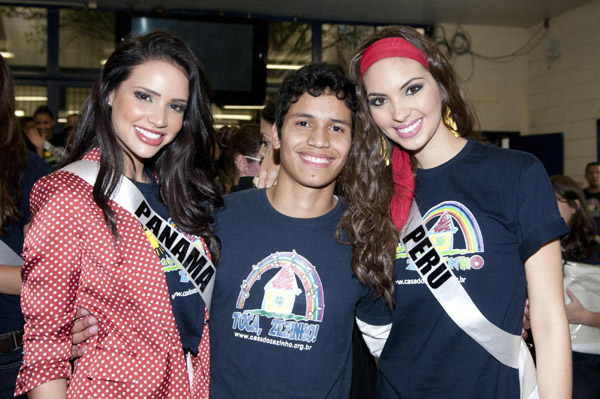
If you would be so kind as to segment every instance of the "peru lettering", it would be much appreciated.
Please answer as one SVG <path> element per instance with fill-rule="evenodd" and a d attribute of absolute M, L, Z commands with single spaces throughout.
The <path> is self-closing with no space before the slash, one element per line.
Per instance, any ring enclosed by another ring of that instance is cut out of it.
<path fill-rule="evenodd" d="M 405 248 L 411 248 L 407 244 L 411 241 L 415 243 L 408 252 L 410 258 L 414 261 L 416 266 L 427 280 L 429 286 L 434 289 L 438 288 L 451 277 L 450 271 L 446 269 L 445 265 L 442 263 L 442 259 L 434 247 L 427 234 L 426 230 L 422 226 L 418 226 L 416 229 L 406 235 L 402 240 Z"/>

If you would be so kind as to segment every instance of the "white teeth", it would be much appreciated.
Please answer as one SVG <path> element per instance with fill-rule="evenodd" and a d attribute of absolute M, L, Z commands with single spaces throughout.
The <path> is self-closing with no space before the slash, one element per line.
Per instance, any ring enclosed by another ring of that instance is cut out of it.
<path fill-rule="evenodd" d="M 408 133 L 413 131 L 422 123 L 422 119 L 418 119 L 416 122 L 409 126 L 405 128 L 396 130 L 400 133 Z"/>
<path fill-rule="evenodd" d="M 327 158 L 316 157 L 302 154 L 302 158 L 310 162 L 320 164 L 326 164 L 331 162 L 331 159 Z"/>
<path fill-rule="evenodd" d="M 162 136 L 160 134 L 156 134 L 136 126 L 135 129 L 143 135 L 148 138 L 154 140 L 158 139 Z"/>

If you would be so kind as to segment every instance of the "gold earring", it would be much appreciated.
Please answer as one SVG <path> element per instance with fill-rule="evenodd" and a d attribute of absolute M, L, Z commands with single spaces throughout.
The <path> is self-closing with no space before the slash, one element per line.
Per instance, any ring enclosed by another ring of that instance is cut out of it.
<path fill-rule="evenodd" d="M 386 166 L 390 165 L 389 153 L 387 141 L 384 136 L 385 135 L 381 135 L 381 140 L 380 155 L 382 155 L 385 161 Z"/>
<path fill-rule="evenodd" d="M 457 132 L 457 127 L 456 123 L 452 117 L 451 115 L 451 111 L 449 107 L 446 107 L 446 109 L 445 114 L 443 119 L 444 123 L 449 129 L 456 138 L 460 137 L 460 135 L 458 131 Z"/>

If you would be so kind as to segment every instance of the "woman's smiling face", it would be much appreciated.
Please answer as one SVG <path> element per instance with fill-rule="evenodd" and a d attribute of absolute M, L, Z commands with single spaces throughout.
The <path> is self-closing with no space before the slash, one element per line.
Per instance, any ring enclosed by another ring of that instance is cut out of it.
<path fill-rule="evenodd" d="M 442 104 L 439 87 L 430 72 L 418 62 L 408 58 L 386 58 L 376 62 L 365 72 L 363 80 L 367 95 L 370 112 L 375 122 L 387 137 L 405 149 L 412 152 L 418 157 L 418 153 L 432 146 L 438 140 L 437 136 L 451 134 L 442 122 Z"/>
<path fill-rule="evenodd" d="M 112 108 L 111 116 L 113 128 L 125 152 L 133 158 L 135 169 L 139 174 L 143 169 L 144 161 L 154 156 L 165 146 L 175 139 L 182 127 L 189 94 L 189 82 L 187 77 L 181 69 L 174 65 L 164 61 L 155 60 L 143 63 L 133 68 L 129 77 L 120 84 L 118 88 L 109 95 L 109 103 Z M 132 178 L 132 171 L 126 159 L 125 171 L 127 176 Z"/>

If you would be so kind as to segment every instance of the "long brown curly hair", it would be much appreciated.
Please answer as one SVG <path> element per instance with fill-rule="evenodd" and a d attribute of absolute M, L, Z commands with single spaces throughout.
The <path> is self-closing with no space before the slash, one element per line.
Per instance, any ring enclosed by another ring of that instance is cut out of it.
<path fill-rule="evenodd" d="M 390 206 L 394 191 L 392 168 L 387 166 L 382 155 L 382 137 L 388 144 L 390 150 L 395 144 L 385 137 L 371 116 L 360 68 L 363 53 L 370 45 L 379 40 L 390 37 L 401 37 L 420 49 L 427 58 L 430 73 L 438 84 L 441 97 L 441 110 L 449 109 L 462 137 L 479 139 L 479 127 L 477 119 L 466 98 L 466 91 L 448 59 L 433 41 L 412 28 L 403 26 L 390 26 L 375 32 L 361 43 L 355 51 L 350 63 L 350 74 L 356 82 L 359 109 L 356 115 L 354 141 L 346 166 L 339 181 L 341 191 L 348 200 L 349 206 L 339 226 L 338 235 L 342 230 L 346 232 L 353 247 L 352 266 L 355 274 L 363 284 L 374 288 L 377 295 L 382 295 L 391 307 L 394 301 L 393 293 L 394 287 L 393 275 L 398 237 L 398 232 L 392 220 Z"/>
<path fill-rule="evenodd" d="M 21 199 L 21 189 L 20 185 L 27 162 L 27 148 L 20 132 L 20 127 L 15 117 L 15 98 L 14 83 L 8 66 L 0 54 L 0 234 L 6 235 L 5 227 L 9 224 L 17 222 L 23 215 L 19 212 L 17 205 Z"/>

